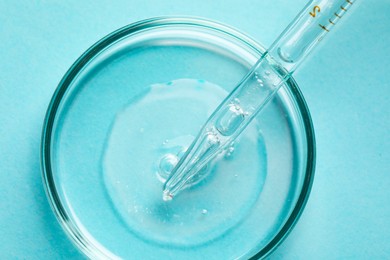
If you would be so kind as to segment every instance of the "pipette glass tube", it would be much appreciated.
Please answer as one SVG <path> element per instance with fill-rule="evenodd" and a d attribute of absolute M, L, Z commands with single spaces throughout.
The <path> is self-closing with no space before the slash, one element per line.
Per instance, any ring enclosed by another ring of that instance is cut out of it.
<path fill-rule="evenodd" d="M 275 95 L 311 51 L 346 13 L 357 0 L 315 0 L 309 2 L 293 21 L 261 57 L 237 86 L 210 116 L 193 142 L 173 169 L 163 188 L 163 200 L 170 200 L 188 186 L 194 176 L 214 158 L 219 154 L 225 151 L 262 109 Z"/>

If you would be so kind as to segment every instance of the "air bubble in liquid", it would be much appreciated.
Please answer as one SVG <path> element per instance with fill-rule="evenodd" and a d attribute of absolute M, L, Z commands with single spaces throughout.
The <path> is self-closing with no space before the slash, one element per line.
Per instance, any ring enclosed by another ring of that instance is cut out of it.
<path fill-rule="evenodd" d="M 164 182 L 165 182 L 178 162 L 178 160 L 179 160 L 177 156 L 173 154 L 167 154 L 160 160 L 159 167 L 158 176 L 161 181 Z"/>
<path fill-rule="evenodd" d="M 230 146 L 226 149 L 225 158 L 230 158 L 235 150 L 234 146 L 232 145 Z"/>

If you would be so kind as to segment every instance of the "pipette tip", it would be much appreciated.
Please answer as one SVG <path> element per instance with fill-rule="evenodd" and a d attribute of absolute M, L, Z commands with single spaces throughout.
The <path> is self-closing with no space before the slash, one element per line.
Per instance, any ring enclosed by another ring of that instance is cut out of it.
<path fill-rule="evenodd" d="M 169 191 L 165 190 L 163 192 L 163 200 L 166 201 L 171 201 L 173 199 L 173 195 L 172 194 L 171 195 Z"/>

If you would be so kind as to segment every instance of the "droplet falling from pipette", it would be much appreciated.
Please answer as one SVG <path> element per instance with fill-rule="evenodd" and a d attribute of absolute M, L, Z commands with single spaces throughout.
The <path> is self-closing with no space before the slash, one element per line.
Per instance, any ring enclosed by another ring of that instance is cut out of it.
<path fill-rule="evenodd" d="M 228 96 L 211 115 L 192 144 L 174 168 L 163 188 L 163 199 L 168 201 L 186 187 L 188 182 L 197 175 L 198 171 L 211 160 L 226 149 L 240 134 L 269 101 L 275 96 L 277 92 L 290 78 L 292 74 L 310 52 L 324 37 L 352 5 L 356 1 L 350 0 L 324 0 L 315 5 L 314 1 L 310 1 L 297 17 L 277 39 L 272 45 L 268 51 L 264 53 L 248 73 Z"/>

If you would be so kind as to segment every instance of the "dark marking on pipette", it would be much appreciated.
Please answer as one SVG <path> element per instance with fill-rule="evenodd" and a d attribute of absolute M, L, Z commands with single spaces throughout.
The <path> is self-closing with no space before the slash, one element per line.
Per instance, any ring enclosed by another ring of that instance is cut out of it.
<path fill-rule="evenodd" d="M 329 21 L 332 25 L 336 25 L 335 24 L 330 18 Z"/>
<path fill-rule="evenodd" d="M 329 30 L 324 26 L 320 24 L 319 25 L 320 27 L 327 32 L 329 32 Z"/>
<path fill-rule="evenodd" d="M 335 13 L 333 14 L 339 18 L 342 18 L 339 14 Z"/>
<path fill-rule="evenodd" d="M 352 5 L 354 3 L 350 1 L 351 0 L 346 0 L 346 2 Z"/>
<path fill-rule="evenodd" d="M 339 7 L 344 11 L 346 11 L 348 10 L 343 7 L 343 6 Z"/>

